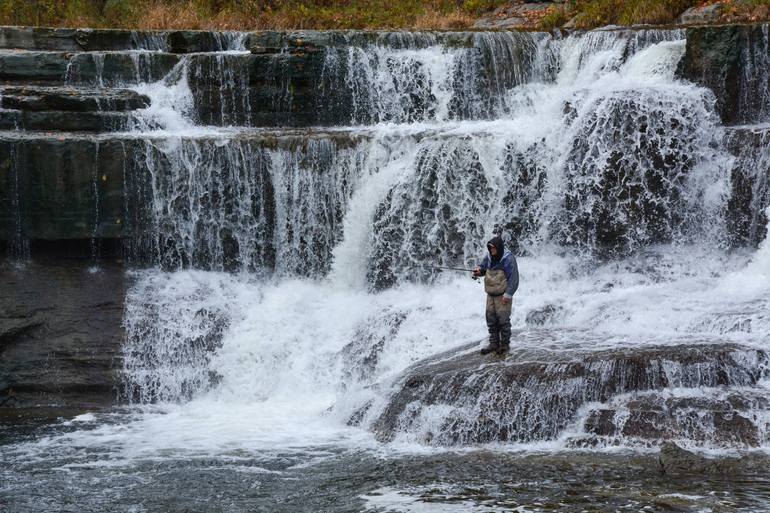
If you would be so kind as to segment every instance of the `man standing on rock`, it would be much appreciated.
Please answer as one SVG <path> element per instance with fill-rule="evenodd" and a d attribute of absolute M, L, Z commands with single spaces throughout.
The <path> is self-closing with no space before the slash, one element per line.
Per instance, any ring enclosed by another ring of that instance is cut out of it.
<path fill-rule="evenodd" d="M 519 287 L 519 277 L 517 263 L 515 258 L 510 251 L 505 251 L 503 238 L 497 235 L 487 243 L 488 254 L 473 272 L 473 278 L 484 276 L 485 290 L 487 294 L 486 311 L 486 320 L 489 332 L 489 345 L 481 350 L 481 354 L 485 355 L 494 352 L 500 355 L 507 353 L 510 347 L 511 325 L 512 297 Z"/>

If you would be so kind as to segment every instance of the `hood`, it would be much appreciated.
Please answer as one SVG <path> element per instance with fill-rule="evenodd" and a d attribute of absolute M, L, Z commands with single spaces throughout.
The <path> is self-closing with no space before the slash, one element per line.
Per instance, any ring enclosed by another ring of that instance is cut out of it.
<path fill-rule="evenodd" d="M 493 266 L 497 264 L 501 260 L 505 253 L 504 249 L 504 241 L 500 236 L 496 236 L 490 240 L 487 244 L 487 248 L 489 251 L 490 246 L 494 246 L 497 251 L 497 256 L 493 256 L 490 250 L 490 260 Z"/>

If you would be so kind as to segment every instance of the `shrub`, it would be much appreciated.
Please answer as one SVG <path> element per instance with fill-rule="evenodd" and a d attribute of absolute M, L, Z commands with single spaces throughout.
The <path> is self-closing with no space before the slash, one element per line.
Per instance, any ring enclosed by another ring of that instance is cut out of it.
<path fill-rule="evenodd" d="M 572 18 L 572 12 L 570 8 L 566 6 L 557 6 L 552 8 L 540 19 L 540 28 L 547 30 L 560 27 Z"/>
<path fill-rule="evenodd" d="M 463 29 L 471 26 L 477 16 L 513 0 L 310 0 L 0 0 L 0 24 L 44 26 L 92 26 L 148 29 L 183 28 L 247 30 L 312 28 L 317 29 L 404 29 Z M 671 23 L 687 8 L 709 0 L 569 0 L 560 7 L 553 7 L 539 22 L 540 27 L 548 29 L 561 26 L 574 16 L 579 29 L 615 24 Z M 727 0 L 724 19 L 728 21 L 758 21 L 770 18 L 770 0 Z"/>

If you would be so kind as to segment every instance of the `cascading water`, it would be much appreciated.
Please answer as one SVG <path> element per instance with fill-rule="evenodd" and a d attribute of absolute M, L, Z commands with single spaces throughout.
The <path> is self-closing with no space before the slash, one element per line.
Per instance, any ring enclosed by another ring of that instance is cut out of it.
<path fill-rule="evenodd" d="M 734 160 L 710 92 L 674 78 L 684 47 L 682 31 L 615 32 L 607 31 L 560 39 L 539 34 L 478 34 L 467 47 L 449 48 L 427 35 L 388 46 L 381 42 L 326 52 L 322 84 L 337 76 L 353 99 L 352 122 L 371 126 L 317 132 L 309 140 L 278 134 L 278 139 L 248 138 L 245 131 L 171 136 L 182 118 L 192 119 L 186 131 L 200 132 L 187 106 L 198 102 L 188 84 L 216 71 L 187 65 L 165 78 L 164 86 L 139 86 L 155 98 L 145 115 L 161 126 L 163 138 L 144 140 L 135 174 L 148 203 L 133 253 L 166 269 L 193 268 L 239 272 L 231 276 L 198 271 L 148 272 L 129 298 L 126 386 L 128 396 L 141 401 L 189 401 L 182 409 L 210 400 L 272 403 L 279 418 L 295 408 L 285 394 L 317 399 L 319 413 L 330 407 L 338 424 L 354 416 L 359 424 L 381 430 L 389 395 L 386 385 L 413 362 L 483 336 L 480 308 L 447 308 L 446 302 L 480 306 L 480 290 L 436 273 L 432 265 L 474 265 L 493 226 L 500 223 L 522 258 L 522 291 L 514 317 L 519 327 L 536 322 L 541 330 L 567 329 L 587 348 L 650 344 L 713 343 L 720 334 L 745 344 L 759 344 L 766 321 L 758 306 L 766 302 L 765 291 L 745 298 L 724 284 L 745 265 L 745 257 L 724 252 L 730 242 L 727 213 Z M 474 426 L 425 437 L 458 411 L 446 405 L 421 412 L 417 399 L 416 421 L 394 423 L 387 438 L 401 431 L 423 433 L 412 440 L 451 443 L 474 441 Z M 544 392 L 531 406 L 552 427 L 527 431 L 522 440 L 562 440 L 575 409 L 564 418 L 535 404 L 550 397 Z M 568 385 L 585 402 L 595 401 L 596 386 L 587 380 Z M 155 318 L 165 315 L 191 330 L 189 336 Z M 669 313 L 685 297 L 687 315 Z M 163 99 L 174 87 L 184 101 Z M 197 304 L 203 296 L 218 298 L 207 306 Z M 713 382 L 694 380 L 688 386 L 713 386 Z M 186 300 L 184 282 L 196 283 Z M 759 386 L 758 379 L 737 386 Z M 720 298 L 705 299 L 721 289 Z"/>
<path fill-rule="evenodd" d="M 264 461 L 298 453 L 323 457 L 338 447 L 371 448 L 377 439 L 397 448 L 509 442 L 520 448 L 652 447 L 669 438 L 697 448 L 768 448 L 768 354 L 770 275 L 766 272 L 766 244 L 754 251 L 766 232 L 767 131 L 754 126 L 755 145 L 741 147 L 742 132 L 722 126 L 712 92 L 676 77 L 685 50 L 684 31 L 604 31 L 565 36 L 519 33 L 457 35 L 452 46 L 437 35 L 381 36 L 326 49 L 315 87 L 323 92 L 315 120 L 343 119 L 349 126 L 258 130 L 257 102 L 270 97 L 280 118 L 304 100 L 282 83 L 281 74 L 297 69 L 288 51 L 272 55 L 264 92 L 256 93 L 254 68 L 242 46 L 166 59 L 159 50 L 120 83 L 151 97 L 151 106 L 136 112 L 126 133 L 128 217 L 134 232 L 127 249 L 136 282 L 127 296 L 121 396 L 140 412 L 129 421 L 66 435 L 65 442 L 86 446 L 108 443 L 124 458 L 149 458 L 161 447 L 173 454 L 258 454 Z M 521 283 L 513 314 L 515 350 L 510 362 L 494 368 L 471 354 L 484 337 L 483 290 L 465 276 L 438 272 L 436 266 L 470 267 L 477 263 L 496 224 L 519 257 Z M 741 415 L 743 435 L 732 439 L 724 429 L 695 428 L 689 418 L 715 426 L 731 415 Z M 735 186 L 752 191 L 747 213 L 736 217 Z M 95 66 L 95 82 L 104 86 L 108 59 Z M 161 78 L 148 71 L 161 62 L 168 66 Z M 657 432 L 638 428 L 647 422 L 658 423 Z M 73 63 L 72 78 L 86 76 Z"/>

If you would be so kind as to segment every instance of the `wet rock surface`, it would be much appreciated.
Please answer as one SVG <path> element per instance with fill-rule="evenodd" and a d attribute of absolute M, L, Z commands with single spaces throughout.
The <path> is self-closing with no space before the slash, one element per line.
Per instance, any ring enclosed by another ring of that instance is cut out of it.
<path fill-rule="evenodd" d="M 113 264 L 106 264 L 91 270 L 86 262 L 37 262 L 20 265 L 0 264 L 0 390 L 0 423 L 15 418 L 44 418 L 59 411 L 73 412 L 109 406 L 116 402 L 118 370 L 121 366 L 119 353 L 123 335 L 122 320 L 126 281 L 125 270 Z M 33 409 L 38 413 L 22 413 L 16 409 Z"/>
<path fill-rule="evenodd" d="M 134 91 L 123 89 L 110 89 L 59 87 L 10 87 L 0 88 L 0 107 L 7 109 L 13 109 L 29 111 L 63 111 L 82 112 L 105 111 L 123 111 L 139 109 L 149 106 L 150 102 L 149 98 Z"/>
<path fill-rule="evenodd" d="M 490 358 L 462 351 L 416 365 L 403 376 L 388 404 L 373 424 L 378 439 L 385 441 L 401 436 L 435 445 L 462 445 L 503 441 L 527 442 L 557 439 L 571 422 L 586 423 L 579 418 L 579 410 L 589 403 L 605 403 L 622 394 L 678 388 L 734 386 L 755 386 L 762 377 L 769 356 L 764 351 L 726 344 L 639 347 L 591 351 L 515 349 L 504 358 Z M 678 417 L 676 405 L 653 408 L 641 400 L 624 404 L 638 418 L 624 426 L 632 436 L 641 433 L 653 441 L 683 433 L 695 437 L 699 434 L 687 430 L 688 416 Z M 747 445 L 758 445 L 762 425 L 748 427 L 738 419 L 727 421 L 734 410 L 724 401 L 717 406 L 700 404 L 700 408 L 715 412 L 714 425 L 722 423 L 714 437 Z M 603 434 L 601 412 L 586 422 L 595 434 Z M 658 431 L 648 429 L 645 422 L 657 422 L 662 425 Z M 696 399 L 679 405 L 686 408 L 699 406 Z M 710 431 L 702 436 L 707 439 L 713 435 Z M 747 367 L 746 360 L 758 362 Z"/>
<path fill-rule="evenodd" d="M 622 438 L 625 444 L 656 445 L 661 440 L 703 441 L 717 447 L 732 447 L 745 448 L 758 447 L 769 443 L 766 434 L 770 425 L 770 398 L 762 388 L 748 389 L 730 393 L 717 388 L 673 393 L 668 391 L 639 393 L 613 399 L 606 405 L 593 410 L 584 421 L 584 428 L 589 437 L 574 440 L 571 445 L 587 447 L 599 442 L 605 445 L 619 444 Z"/>
<path fill-rule="evenodd" d="M 70 55 L 66 53 L 18 51 L 14 50 L 0 50 L 0 82 L 22 82 L 26 84 L 35 84 L 57 82 L 61 83 L 64 79 L 67 71 Z"/>
<path fill-rule="evenodd" d="M 753 127 L 736 127 L 727 131 L 727 144 L 735 158 L 731 174 L 732 195 L 729 202 L 728 215 L 729 230 L 734 246 L 757 245 L 765 238 L 767 223 L 765 209 L 770 203 L 770 127 L 755 126 Z"/>
<path fill-rule="evenodd" d="M 407 312 L 394 310 L 368 320 L 357 328 L 352 341 L 343 348 L 341 352 L 345 363 L 344 378 L 344 386 L 354 386 L 358 383 L 365 382 L 366 378 L 375 370 L 387 341 L 395 337 L 407 316 Z"/>
<path fill-rule="evenodd" d="M 687 28 L 687 46 L 685 55 L 680 64 L 680 74 L 685 78 L 712 90 L 716 97 L 716 108 L 725 124 L 753 123 L 765 120 L 770 112 L 770 82 L 768 78 L 770 55 L 769 25 L 765 24 L 749 25 L 708 26 Z"/>
<path fill-rule="evenodd" d="M 3 171 L 0 181 L 0 204 L 5 206 L 0 212 L 0 232 L 7 241 L 14 234 L 20 234 L 29 239 L 43 240 L 121 238 L 124 233 L 124 175 L 128 145 L 120 139 L 100 141 L 84 137 L 45 136 L 37 139 L 0 138 L 0 167 Z"/>
<path fill-rule="evenodd" d="M 150 98 L 131 90 L 107 88 L 59 86 L 7 86 L 0 89 L 0 108 L 6 109 L 0 112 L 0 129 L 13 130 L 72 132 L 108 132 L 127 129 L 131 121 L 130 112 L 150 106 Z"/>
<path fill-rule="evenodd" d="M 148 157 L 157 163 L 156 186 L 167 186 L 165 180 L 173 177 L 173 163 L 169 162 L 161 148 L 128 135 L 100 138 L 81 133 L 51 134 L 8 132 L 0 136 L 0 239 L 9 240 L 18 235 L 31 240 L 67 240 L 114 239 L 133 240 L 140 246 L 156 227 L 148 216 L 153 176 L 145 165 Z M 279 150 L 291 154 L 321 153 L 327 166 L 332 161 L 327 149 L 349 147 L 366 136 L 341 132 L 331 133 L 314 130 L 285 131 L 253 131 L 234 139 L 231 146 L 262 160 L 251 162 L 255 169 L 268 158 L 266 151 Z M 25 123 L 39 122 L 45 124 L 56 122 L 75 128 L 85 129 L 84 123 L 121 125 L 127 118 L 105 113 L 80 113 L 73 117 L 67 113 L 29 112 L 16 119 Z M 186 141 L 193 158 L 204 150 L 212 160 L 211 165 L 219 176 L 241 172 L 242 161 L 227 160 L 229 146 L 216 145 L 217 138 L 203 138 Z M 202 205 L 206 213 L 217 214 L 216 205 L 231 205 L 242 192 L 222 184 L 216 203 Z M 267 183 L 252 193 L 258 197 L 265 195 L 264 209 L 269 210 L 274 187 L 263 169 Z M 150 247 L 142 256 L 151 260 Z"/>
<path fill-rule="evenodd" d="M 758 468 L 767 464 L 766 458 L 758 454 L 752 454 L 739 457 L 709 457 L 684 449 L 673 442 L 667 442 L 661 445 L 658 461 L 661 473 L 668 476 L 700 474 L 698 475 L 726 475 L 733 476 L 742 474 L 753 467 Z"/>

